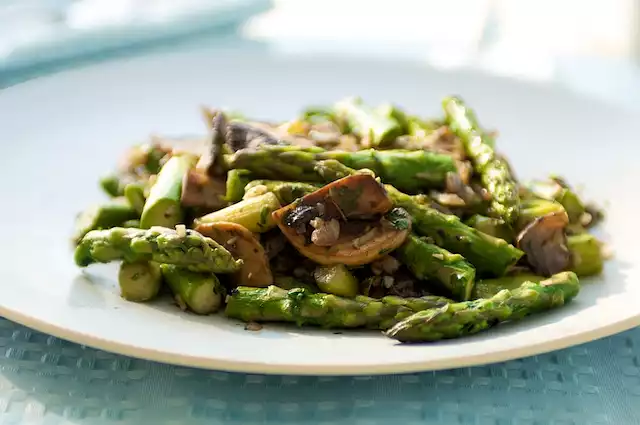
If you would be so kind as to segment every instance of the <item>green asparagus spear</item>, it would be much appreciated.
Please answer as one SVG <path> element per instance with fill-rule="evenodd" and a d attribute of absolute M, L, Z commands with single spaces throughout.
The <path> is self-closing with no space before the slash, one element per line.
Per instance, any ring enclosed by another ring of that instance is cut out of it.
<path fill-rule="evenodd" d="M 215 275 L 208 273 L 199 273 L 186 270 L 174 265 L 166 264 L 160 265 L 162 275 L 173 293 L 177 304 L 184 310 L 187 308 L 197 314 L 205 315 L 214 313 L 222 306 L 222 298 L 225 291 L 223 287 Z"/>
<path fill-rule="evenodd" d="M 240 169 L 232 169 L 227 172 L 225 200 L 232 203 L 240 202 L 245 192 L 245 187 L 251 180 L 251 171 Z"/>
<path fill-rule="evenodd" d="M 563 272 L 539 283 L 526 282 L 516 289 L 512 290 L 504 289 L 491 298 L 450 304 L 437 308 L 430 309 L 418 312 L 396 324 L 385 333 L 389 337 L 404 342 L 412 342 L 435 341 L 443 339 L 455 338 L 477 333 L 487 329 L 501 322 L 518 320 L 534 313 L 562 306 L 578 294 L 580 287 L 577 276 L 572 272 Z"/>
<path fill-rule="evenodd" d="M 526 189 L 529 195 L 545 200 L 558 202 L 563 206 L 567 213 L 571 224 L 579 224 L 586 211 L 586 207 L 580 198 L 562 179 L 556 178 L 552 178 L 544 181 L 535 181 L 530 183 Z"/>
<path fill-rule="evenodd" d="M 406 265 L 416 277 L 422 280 L 432 279 L 440 283 L 451 294 L 453 299 L 459 301 L 465 301 L 470 299 L 474 284 L 475 268 L 470 264 L 459 254 L 453 254 L 448 251 L 414 235 L 410 235 L 402 246 L 396 252 L 400 261 Z"/>
<path fill-rule="evenodd" d="M 545 277 L 536 275 L 531 273 L 524 273 L 515 275 L 489 279 L 483 279 L 476 282 L 472 295 L 472 299 L 487 298 L 491 298 L 502 290 L 504 289 L 513 290 L 519 287 L 526 282 L 531 282 L 538 283 L 541 281 L 545 280 Z"/>
<path fill-rule="evenodd" d="M 101 178 L 99 182 L 101 187 L 108 196 L 112 197 L 116 197 L 123 196 L 125 187 L 128 182 L 116 174 L 110 174 Z"/>
<path fill-rule="evenodd" d="M 274 193 L 282 205 L 288 205 L 297 199 L 302 197 L 317 190 L 322 186 L 318 184 L 298 182 L 293 182 L 273 180 L 254 180 L 247 184 L 244 189 L 245 193 L 244 197 L 247 198 L 262 194 L 268 192 Z"/>
<path fill-rule="evenodd" d="M 140 221 L 137 219 L 131 219 L 133 220 L 128 220 L 123 223 L 122 224 L 120 227 L 127 228 L 140 228 Z"/>
<path fill-rule="evenodd" d="M 593 235 L 585 233 L 574 235 L 567 236 L 567 245 L 570 252 L 572 260 L 571 269 L 579 276 L 588 276 L 600 274 L 603 268 L 603 264 L 602 243 Z"/>
<path fill-rule="evenodd" d="M 347 297 L 355 297 L 358 292 L 358 281 L 348 269 L 343 264 L 338 264 L 334 265 L 317 267 L 314 271 L 314 277 L 317 285 L 321 291 L 340 296 Z"/>
<path fill-rule="evenodd" d="M 123 262 L 120 267 L 118 278 L 119 285 L 122 297 L 128 301 L 141 302 L 150 300 L 158 294 L 162 284 L 162 278 L 158 264 L 146 261 L 128 263 L 130 262 Z"/>
<path fill-rule="evenodd" d="M 117 227 L 106 230 L 95 230 L 88 233 L 84 236 L 76 248 L 74 256 L 76 264 L 82 268 L 94 263 L 106 263 L 118 260 L 123 260 L 128 262 L 147 261 L 154 261 L 160 263 L 175 264 L 193 271 L 202 272 L 230 273 L 238 270 L 243 262 L 234 259 L 228 251 L 214 241 L 192 230 L 181 229 L 182 231 L 159 227 L 147 229 L 124 228 Z"/>
<path fill-rule="evenodd" d="M 371 149 L 354 152 L 329 152 L 316 156 L 323 159 L 334 159 L 351 168 L 358 169 L 370 169 L 385 182 L 408 192 L 416 192 L 425 188 L 442 187 L 448 172 L 456 172 L 457 168 L 452 157 L 448 155 L 421 150 L 410 151 L 398 149 L 379 151 Z"/>
<path fill-rule="evenodd" d="M 405 209 L 413 219 L 413 228 L 419 235 L 430 237 L 439 246 L 451 252 L 460 254 L 475 267 L 479 274 L 490 274 L 501 276 L 522 257 L 523 252 L 503 240 L 481 232 L 464 224 L 456 216 L 444 214 L 417 202 L 410 196 L 402 193 L 390 185 L 386 185 L 387 192 L 395 205 Z"/>
<path fill-rule="evenodd" d="M 287 291 L 275 286 L 264 288 L 238 287 L 227 297 L 226 316 L 249 322 L 291 322 L 300 325 L 312 325 L 327 328 L 349 328 L 364 327 L 376 329 L 386 329 L 417 311 L 442 306 L 452 301 L 442 297 L 430 296 L 419 298 L 402 298 L 394 296 L 388 296 L 381 299 L 375 299 L 359 295 L 353 299 L 343 298 L 335 295 L 319 293 L 315 294 L 305 289 L 298 288 Z"/>
<path fill-rule="evenodd" d="M 401 192 L 391 185 L 385 185 L 388 194 L 396 206 L 405 209 L 413 219 L 413 230 L 420 235 L 432 238 L 437 245 L 451 252 L 460 254 L 475 267 L 478 273 L 501 276 L 525 254 L 506 241 L 481 232 L 462 223 L 456 216 L 444 214 L 428 206 L 422 201 L 420 196 L 411 196 Z M 327 160 L 316 163 L 316 172 L 328 182 L 358 172 L 335 161 Z"/>
<path fill-rule="evenodd" d="M 353 132 L 361 138 L 364 144 L 373 147 L 379 147 L 384 146 L 392 142 L 397 137 L 403 134 L 402 125 L 388 114 L 383 114 L 366 106 L 359 98 L 348 98 L 334 104 L 334 108 L 335 112 L 338 117 L 345 120 Z"/>
<path fill-rule="evenodd" d="M 466 224 L 478 230 L 483 233 L 490 235 L 497 238 L 503 239 L 510 242 L 515 238 L 511 226 L 507 225 L 502 219 L 484 216 L 477 214 L 469 219 Z"/>
<path fill-rule="evenodd" d="M 229 222 L 238 224 L 255 233 L 262 233 L 274 228 L 276 224 L 272 217 L 272 212 L 280 208 L 280 202 L 276 196 L 272 192 L 267 192 L 262 195 L 245 199 L 237 203 L 220 210 L 208 214 L 194 221 L 196 225 L 205 223 L 222 222 Z"/>
<path fill-rule="evenodd" d="M 558 202 L 541 199 L 528 199 L 521 202 L 519 217 L 517 223 L 517 229 L 520 230 L 524 229 L 527 225 L 536 219 L 553 213 L 561 213 L 565 212 L 564 207 Z"/>
<path fill-rule="evenodd" d="M 183 218 L 183 212 L 180 203 L 183 179 L 188 170 L 195 165 L 197 158 L 188 154 L 182 154 L 171 157 L 161 169 L 156 181 L 150 191 L 149 196 L 145 203 L 141 218 L 141 227 L 146 228 L 153 226 L 157 226 L 172 227 L 182 222 Z"/>
<path fill-rule="evenodd" d="M 78 215 L 75 225 L 75 229 L 73 237 L 74 242 L 78 243 L 86 234 L 92 230 L 104 229 L 123 225 L 123 223 L 131 219 L 137 219 L 138 213 L 129 204 L 126 200 L 120 198 L 116 198 L 107 203 L 100 205 L 95 205 L 90 207 Z"/>
<path fill-rule="evenodd" d="M 278 276 L 274 276 L 274 286 L 288 291 L 293 289 L 302 288 L 311 293 L 316 293 L 321 292 L 318 287 L 314 284 L 307 283 L 293 277 L 289 276 L 280 275 Z"/>
<path fill-rule="evenodd" d="M 496 155 L 493 147 L 495 141 L 481 129 L 472 110 L 466 106 L 460 98 L 448 97 L 443 100 L 443 106 L 448 124 L 451 129 L 463 142 L 467 153 L 479 174 L 482 183 L 492 198 L 491 203 L 492 214 L 510 224 L 514 223 L 517 218 L 519 210 L 519 199 L 515 181 L 511 175 L 508 164 Z"/>
<path fill-rule="evenodd" d="M 231 155 L 226 155 L 225 160 L 229 169 L 249 169 L 255 177 L 277 180 L 281 179 L 310 182 L 320 182 L 324 180 L 315 169 L 318 161 L 333 159 L 352 168 L 359 169 L 367 168 L 371 170 L 384 181 L 406 191 L 414 192 L 427 188 L 439 188 L 444 186 L 447 173 L 457 171 L 454 159 L 448 155 L 421 150 L 412 151 L 397 149 L 381 151 L 372 150 L 364 150 L 356 152 L 326 151 L 320 148 L 305 148 L 294 146 L 278 146 L 266 145 L 256 149 L 242 149 Z"/>
<path fill-rule="evenodd" d="M 142 214 L 146 200 L 145 191 L 145 185 L 140 182 L 135 182 L 127 185 L 124 190 L 124 196 L 132 207 L 138 213 L 138 217 L 141 213 Z"/>

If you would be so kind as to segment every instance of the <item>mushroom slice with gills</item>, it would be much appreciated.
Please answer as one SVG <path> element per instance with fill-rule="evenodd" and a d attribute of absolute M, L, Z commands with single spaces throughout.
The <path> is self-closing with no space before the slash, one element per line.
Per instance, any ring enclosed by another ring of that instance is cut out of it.
<path fill-rule="evenodd" d="M 195 169 L 191 169 L 185 175 L 183 179 L 181 198 L 181 203 L 183 206 L 200 208 L 202 213 L 214 211 L 225 207 L 227 204 L 224 198 L 226 191 L 226 184 L 222 178 L 213 178 L 201 170 Z"/>
<path fill-rule="evenodd" d="M 305 137 L 290 134 L 280 129 L 265 123 L 255 122 L 248 122 L 230 121 L 227 126 L 225 135 L 227 144 L 233 153 L 243 149 L 254 149 L 262 145 L 268 145 L 283 146 L 294 145 L 302 147 L 313 147 L 315 142 Z"/>
<path fill-rule="evenodd" d="M 196 231 L 214 240 L 223 246 L 237 259 L 243 259 L 243 264 L 239 271 L 234 274 L 234 281 L 238 286 L 261 287 L 265 287 L 273 284 L 273 278 L 268 259 L 264 249 L 255 236 L 248 230 L 239 224 L 227 222 L 217 222 L 213 223 L 204 223 L 197 226 Z"/>
<path fill-rule="evenodd" d="M 571 259 L 570 251 L 567 246 L 567 241 L 565 229 L 569 222 L 567 214 L 563 211 L 559 211 L 542 216 L 537 218 L 526 226 L 520 233 L 516 239 L 517 247 L 525 252 L 527 261 L 535 273 L 548 276 L 568 269 Z"/>
<path fill-rule="evenodd" d="M 383 186 L 370 174 L 356 174 L 336 181 L 274 212 L 272 216 L 287 239 L 301 254 L 317 263 L 325 265 L 341 264 L 355 266 L 370 263 L 394 250 L 403 243 L 410 231 L 411 221 L 406 211 L 398 208 L 392 209 L 392 205 Z"/>

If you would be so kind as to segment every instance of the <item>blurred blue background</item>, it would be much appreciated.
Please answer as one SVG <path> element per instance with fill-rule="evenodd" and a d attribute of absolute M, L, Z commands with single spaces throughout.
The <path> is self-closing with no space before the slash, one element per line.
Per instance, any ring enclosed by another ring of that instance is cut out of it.
<path fill-rule="evenodd" d="M 0 84 L 5 86 L 60 67 L 73 66 L 82 60 L 96 60 L 143 50 L 189 43 L 251 42 L 279 52 L 295 54 L 344 54 L 379 55 L 389 58 L 404 56 L 427 61 L 437 67 L 477 67 L 496 74 L 542 81 L 553 80 L 595 95 L 635 105 L 640 93 L 635 66 L 640 54 L 638 30 L 640 19 L 640 2 L 633 0 L 447 0 L 323 0 L 0 0 Z"/>

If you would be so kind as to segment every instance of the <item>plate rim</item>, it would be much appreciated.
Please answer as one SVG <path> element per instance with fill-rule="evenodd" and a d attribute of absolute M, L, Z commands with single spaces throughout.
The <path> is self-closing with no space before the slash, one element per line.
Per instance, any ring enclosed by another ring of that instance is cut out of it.
<path fill-rule="evenodd" d="M 270 375 L 331 376 L 352 376 L 398 374 L 406 374 L 487 365 L 541 354 L 583 344 L 628 330 L 640 325 L 640 312 L 634 316 L 588 331 L 518 348 L 501 349 L 488 354 L 480 354 L 454 359 L 446 358 L 435 362 L 431 360 L 397 363 L 399 362 L 374 365 L 294 365 L 239 361 L 209 358 L 183 354 L 168 354 L 163 351 L 126 344 L 58 326 L 35 317 L 4 306 L 0 304 L 0 315 L 21 325 L 69 341 L 97 349 L 130 357 L 178 366 L 238 373 L 256 373 Z"/>

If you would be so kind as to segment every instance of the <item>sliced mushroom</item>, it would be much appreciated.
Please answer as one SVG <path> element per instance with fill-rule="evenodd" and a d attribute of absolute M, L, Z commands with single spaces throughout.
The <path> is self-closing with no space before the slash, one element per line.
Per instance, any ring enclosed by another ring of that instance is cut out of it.
<path fill-rule="evenodd" d="M 566 212 L 560 211 L 543 216 L 536 219 L 529 224 L 521 231 L 516 240 L 517 246 L 526 253 L 526 258 L 530 266 L 536 273 L 547 276 L 554 274 L 567 269 L 571 260 L 571 256 L 567 246 L 567 242 L 565 229 L 569 222 Z"/>
<path fill-rule="evenodd" d="M 393 205 L 383 185 L 376 180 L 371 174 L 362 173 L 349 176 L 333 182 L 302 198 L 301 206 L 315 206 L 319 204 L 325 206 L 325 210 L 321 215 L 323 219 L 327 220 L 331 218 L 341 219 L 373 217 L 388 212 Z"/>
<path fill-rule="evenodd" d="M 245 122 L 233 121 L 228 124 L 226 134 L 226 142 L 233 152 L 247 148 L 255 148 L 261 145 L 295 145 L 305 147 L 310 147 L 314 145 L 313 141 L 305 137 L 290 134 L 280 129 L 264 123 L 256 122 Z"/>
<path fill-rule="evenodd" d="M 300 253 L 318 263 L 326 265 L 336 264 L 353 265 L 367 264 L 385 255 L 403 243 L 410 230 L 410 219 L 404 210 L 398 209 L 391 210 L 392 205 L 383 186 L 369 174 L 356 174 L 334 182 L 273 213 L 273 217 L 285 236 Z"/>
<path fill-rule="evenodd" d="M 224 200 L 224 196 L 226 192 L 226 183 L 220 178 L 213 178 L 198 169 L 193 169 L 185 174 L 183 181 L 181 197 L 181 204 L 190 207 L 198 207 L 202 209 L 201 212 L 218 210 L 228 205 Z"/>
<path fill-rule="evenodd" d="M 227 125 L 227 120 L 223 112 L 219 111 L 212 111 L 210 117 L 210 136 L 208 146 L 206 150 L 201 156 L 196 168 L 205 172 L 212 177 L 224 175 L 224 167 L 222 163 L 223 147 L 226 141 Z"/>
<path fill-rule="evenodd" d="M 265 287 L 273 283 L 273 278 L 267 256 L 262 246 L 251 232 L 239 224 L 226 222 L 217 222 L 215 223 L 204 223 L 197 226 L 196 231 L 211 238 L 226 248 L 235 258 L 239 258 L 243 260 L 243 264 L 240 270 L 234 275 L 237 286 Z"/>

